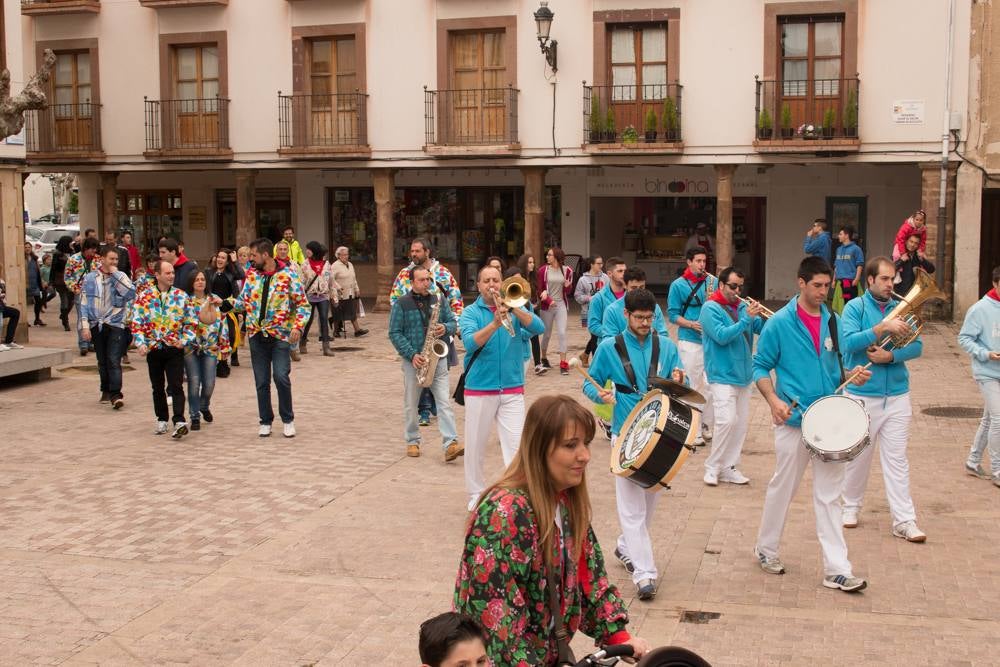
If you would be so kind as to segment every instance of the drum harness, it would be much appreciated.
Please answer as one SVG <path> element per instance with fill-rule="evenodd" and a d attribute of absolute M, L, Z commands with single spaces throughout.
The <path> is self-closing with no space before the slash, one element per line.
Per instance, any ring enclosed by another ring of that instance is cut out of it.
<path fill-rule="evenodd" d="M 647 375 L 646 388 L 641 390 L 638 387 L 636 375 L 629 357 L 623 334 L 618 334 L 615 338 L 615 349 L 622 363 L 624 371 L 632 386 L 628 386 L 614 383 L 616 391 L 624 394 L 643 393 L 649 389 L 648 377 L 657 377 L 657 366 L 659 358 L 659 336 L 651 331 L 652 341 L 652 352 L 649 370 Z"/>

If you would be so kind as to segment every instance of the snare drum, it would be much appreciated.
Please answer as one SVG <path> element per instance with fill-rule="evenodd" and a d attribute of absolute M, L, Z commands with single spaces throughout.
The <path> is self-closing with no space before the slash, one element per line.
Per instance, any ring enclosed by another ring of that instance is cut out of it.
<path fill-rule="evenodd" d="M 870 444 L 869 431 L 870 422 L 869 417 L 862 403 L 846 395 L 830 395 L 817 400 L 804 412 L 801 425 L 802 441 L 811 454 L 826 462 L 846 462 L 854 459 Z"/>
<path fill-rule="evenodd" d="M 611 451 L 611 472 L 627 478 L 644 488 L 651 488 L 658 484 L 667 487 L 688 457 L 689 450 L 701 428 L 701 412 L 655 389 L 646 394 L 628 415 Z"/>

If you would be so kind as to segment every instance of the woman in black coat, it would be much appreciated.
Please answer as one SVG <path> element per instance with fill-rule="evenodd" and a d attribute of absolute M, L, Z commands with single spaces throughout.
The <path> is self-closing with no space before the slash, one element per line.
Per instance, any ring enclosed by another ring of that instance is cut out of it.
<path fill-rule="evenodd" d="M 234 300 L 239 296 L 240 290 L 238 281 L 244 279 L 245 274 L 235 261 L 235 252 L 223 248 L 218 251 L 211 261 L 209 267 L 205 273 L 207 290 L 208 292 L 221 298 L 223 302 L 220 308 L 224 315 L 228 329 L 229 339 L 231 344 L 235 342 L 236 323 L 228 314 L 232 309 Z M 217 377 L 227 377 L 230 373 L 230 360 L 222 359 L 218 363 Z M 230 358 L 233 366 L 239 366 L 238 350 L 233 344 Z"/>
<path fill-rule="evenodd" d="M 67 260 L 73 252 L 71 245 L 73 241 L 72 236 L 64 235 L 59 238 L 52 256 L 50 275 L 50 282 L 60 296 L 60 319 L 66 331 L 70 331 L 68 316 L 74 305 L 74 293 L 68 289 L 65 283 L 65 271 Z"/>

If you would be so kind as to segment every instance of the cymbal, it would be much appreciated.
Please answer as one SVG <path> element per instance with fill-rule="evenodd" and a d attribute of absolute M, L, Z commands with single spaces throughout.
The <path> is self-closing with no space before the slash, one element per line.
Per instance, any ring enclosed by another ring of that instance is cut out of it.
<path fill-rule="evenodd" d="M 664 393 L 682 402 L 697 406 L 702 406 L 706 404 L 706 398 L 702 394 L 695 390 L 684 385 L 662 377 L 649 378 L 650 385 Z"/>

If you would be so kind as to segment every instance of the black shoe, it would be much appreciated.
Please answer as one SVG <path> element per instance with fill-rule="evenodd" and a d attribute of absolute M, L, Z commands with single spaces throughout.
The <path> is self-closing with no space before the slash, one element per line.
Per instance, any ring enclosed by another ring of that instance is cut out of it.
<path fill-rule="evenodd" d="M 226 378 L 230 376 L 231 371 L 229 365 L 227 361 L 220 361 L 217 367 L 217 378 Z"/>
<path fill-rule="evenodd" d="M 64 331 L 68 332 L 71 330 L 69 325 L 65 323 L 63 324 L 64 328 Z"/>
<path fill-rule="evenodd" d="M 240 365 L 239 359 L 237 355 L 233 354 L 230 359 L 230 365 L 233 367 L 239 367 Z"/>
<path fill-rule="evenodd" d="M 110 393 L 106 391 L 105 391 L 101 393 L 101 396 L 99 402 L 102 403 L 109 403 L 111 399 L 110 397 Z"/>
<path fill-rule="evenodd" d="M 206 409 L 201 411 L 201 418 L 207 423 L 212 423 L 214 418 L 210 410 Z"/>
<path fill-rule="evenodd" d="M 362 337 L 368 334 L 370 330 L 364 329 L 357 329 L 354 334 L 356 338 Z"/>
<path fill-rule="evenodd" d="M 201 427 L 200 419 L 195 418 L 191 420 L 190 425 L 190 431 L 200 431 Z"/>
<path fill-rule="evenodd" d="M 114 410 L 120 410 L 124 405 L 123 395 L 119 393 L 115 395 L 111 398 L 111 403 Z"/>
<path fill-rule="evenodd" d="M 541 362 L 543 366 L 547 369 L 551 369 L 552 367 L 549 362 L 547 358 L 542 358 Z"/>
<path fill-rule="evenodd" d="M 80 356 L 87 356 L 89 350 L 85 348 L 81 348 L 83 349 L 80 349 Z"/>
<path fill-rule="evenodd" d="M 32 324 L 35 326 L 46 326 L 46 324 L 39 319 L 35 319 L 34 323 Z"/>

